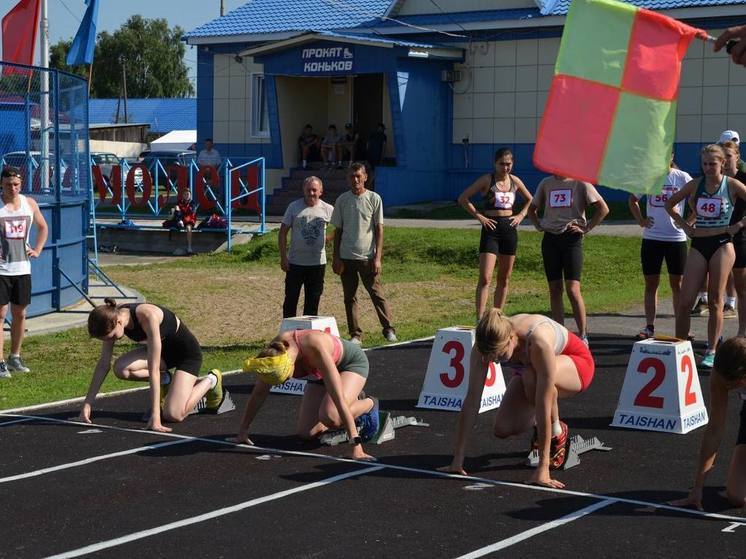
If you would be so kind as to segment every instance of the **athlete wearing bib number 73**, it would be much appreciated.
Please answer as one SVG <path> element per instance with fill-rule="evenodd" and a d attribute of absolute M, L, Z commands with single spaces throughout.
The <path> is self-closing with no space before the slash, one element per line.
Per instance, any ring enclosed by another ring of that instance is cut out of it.
<path fill-rule="evenodd" d="M 705 176 L 692 180 L 667 200 L 665 207 L 674 222 L 685 231 L 692 241 L 684 272 L 681 293 L 676 311 L 676 337 L 683 339 L 689 334 L 690 320 L 689 313 L 705 275 L 709 273 L 708 290 L 709 317 L 708 322 L 708 349 L 700 365 L 703 369 L 712 367 L 717 342 L 722 332 L 724 298 L 727 280 L 735 260 L 735 253 L 732 241 L 730 220 L 736 198 L 746 199 L 746 186 L 739 181 L 723 174 L 725 155 L 721 147 L 715 144 L 704 147 L 701 154 L 701 165 Z M 686 198 L 696 217 L 694 224 L 689 224 L 674 208 Z"/>

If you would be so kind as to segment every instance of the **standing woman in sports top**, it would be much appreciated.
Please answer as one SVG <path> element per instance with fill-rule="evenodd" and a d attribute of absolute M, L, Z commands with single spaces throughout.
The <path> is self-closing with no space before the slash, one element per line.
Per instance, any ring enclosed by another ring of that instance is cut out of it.
<path fill-rule="evenodd" d="M 479 277 L 476 289 L 476 309 L 477 319 L 481 318 L 486 308 L 492 274 L 497 263 L 497 274 L 493 306 L 497 308 L 503 308 L 506 302 L 509 282 L 513 267 L 518 243 L 517 228 L 526 215 L 532 196 L 519 178 L 511 173 L 514 161 L 512 152 L 507 148 L 502 148 L 496 151 L 494 159 L 494 173 L 482 175 L 459 196 L 458 203 L 482 225 L 479 252 Z M 483 212 L 479 212 L 469 199 L 480 193 L 485 200 Z M 519 194 L 525 202 L 519 212 L 513 213 Z"/>
<path fill-rule="evenodd" d="M 732 272 L 737 299 L 738 317 L 738 336 L 746 336 L 746 233 L 743 229 L 746 224 L 746 201 L 741 198 L 735 199 L 734 208 L 730 222 L 732 228 L 735 259 Z M 746 185 L 746 173 L 738 169 L 738 164 L 740 157 L 739 143 L 728 141 L 720 144 L 725 154 L 724 174 L 732 177 Z"/>
<path fill-rule="evenodd" d="M 731 234 L 741 226 L 729 224 L 736 198 L 746 199 L 746 186 L 739 181 L 724 174 L 725 153 L 719 145 L 711 144 L 702 149 L 701 164 L 705 176 L 690 181 L 667 200 L 664 206 L 674 222 L 685 231 L 692 241 L 684 271 L 679 307 L 676 311 L 676 336 L 684 340 L 690 332 L 690 312 L 703 278 L 709 273 L 708 292 L 709 317 L 708 322 L 708 347 L 700 366 L 704 368 L 712 368 L 717 343 L 722 331 L 724 300 L 727 280 L 735 260 L 735 254 Z M 681 200 L 688 199 L 696 221 L 691 225 L 674 210 Z"/>
<path fill-rule="evenodd" d="M 91 406 L 110 368 L 115 342 L 125 336 L 142 345 L 117 358 L 113 365 L 114 374 L 122 380 L 145 381 L 150 382 L 151 410 L 148 429 L 170 433 L 171 429 L 162 425 L 161 406 L 163 407 L 163 420 L 175 422 L 183 421 L 203 397 L 207 396 L 207 408 L 219 407 L 223 396 L 221 372 L 215 368 L 206 377 L 198 378 L 202 362 L 202 352 L 198 341 L 181 320 L 170 310 L 162 306 L 145 303 L 132 303 L 117 305 L 113 299 L 106 298 L 105 303 L 92 310 L 88 318 L 88 330 L 91 337 L 97 338 L 103 342 L 100 356 L 78 419 L 90 424 Z M 165 392 L 165 397 L 161 399 L 161 391 Z M 172 375 L 169 369 L 175 369 Z"/>
<path fill-rule="evenodd" d="M 534 429 L 531 450 L 538 450 L 539 465 L 529 479 L 529 483 L 559 488 L 565 487 L 562 482 L 552 479 L 549 472 L 562 466 L 567 458 L 568 426 L 559 419 L 558 399 L 572 396 L 587 389 L 594 377 L 595 365 L 589 349 L 580 338 L 555 321 L 542 315 L 526 314 L 506 316 L 498 309 L 487 310 L 476 328 L 475 343 L 471 353 L 468 390 L 458 419 L 457 440 L 451 464 L 441 470 L 467 475 L 463 467 L 468 437 L 477 419 L 483 387 L 491 361 L 508 362 L 514 366 L 514 374 L 508 383 L 503 399 L 495 417 L 494 436 L 504 438 Z"/>

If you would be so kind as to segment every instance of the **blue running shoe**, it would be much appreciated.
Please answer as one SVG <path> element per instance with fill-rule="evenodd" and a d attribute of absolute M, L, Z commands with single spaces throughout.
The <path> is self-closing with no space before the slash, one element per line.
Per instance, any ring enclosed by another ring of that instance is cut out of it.
<path fill-rule="evenodd" d="M 375 403 L 370 411 L 363 414 L 357 418 L 356 423 L 359 435 L 364 442 L 371 440 L 378 432 L 380 426 L 379 417 L 379 403 L 377 398 L 368 397 Z"/>
<path fill-rule="evenodd" d="M 712 368 L 714 364 L 715 353 L 707 353 L 702 360 L 700 364 L 700 367 L 704 369 L 712 369 Z"/>

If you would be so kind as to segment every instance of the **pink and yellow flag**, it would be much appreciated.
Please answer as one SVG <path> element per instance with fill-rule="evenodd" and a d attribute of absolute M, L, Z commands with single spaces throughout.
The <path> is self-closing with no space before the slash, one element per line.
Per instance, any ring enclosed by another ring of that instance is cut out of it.
<path fill-rule="evenodd" d="M 675 131 L 676 103 L 682 60 L 693 37 L 707 38 L 706 32 L 657 13 L 615 0 L 574 0 L 567 16 L 553 79 L 538 136 L 533 158 L 535 166 L 547 172 L 636 193 L 658 191 L 667 175 Z"/>

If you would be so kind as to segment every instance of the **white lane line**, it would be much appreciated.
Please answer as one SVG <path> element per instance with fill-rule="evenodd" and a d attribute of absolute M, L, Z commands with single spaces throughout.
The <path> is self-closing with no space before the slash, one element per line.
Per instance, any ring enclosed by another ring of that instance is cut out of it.
<path fill-rule="evenodd" d="M 138 453 L 165 447 L 192 442 L 194 442 L 184 439 L 173 441 L 169 441 L 161 443 L 149 445 L 108 454 L 96 456 L 81 460 L 41 469 L 11 476 L 0 478 L 0 484 L 39 476 L 58 471 L 74 468 L 109 459 Z"/>
<path fill-rule="evenodd" d="M 48 557 L 47 559 L 64 559 L 77 557 L 107 549 L 176 529 L 199 523 L 230 514 L 268 502 L 280 499 L 298 493 L 325 486 L 353 477 L 359 477 L 383 469 L 383 466 L 374 466 L 338 475 L 316 482 L 247 501 L 234 505 L 146 530 L 136 532 L 117 538 L 101 542 L 59 554 Z"/>
<path fill-rule="evenodd" d="M 38 420 L 36 419 L 38 418 L 28 417 L 27 418 L 23 418 L 15 420 L 8 421 L 1 423 L 0 422 L 0 427 L 3 427 L 9 425 L 10 425 Z"/>
<path fill-rule="evenodd" d="M 539 534 L 571 522 L 602 508 L 615 503 L 613 499 L 606 499 L 552 521 L 515 535 L 461 556 L 457 559 L 475 559 L 501 550 L 528 539 Z"/>
<path fill-rule="evenodd" d="M 671 511 L 686 515 L 697 516 L 746 524 L 746 517 L 733 516 L 707 512 L 664 504 L 615 496 L 539 486 L 516 482 L 511 482 L 473 476 L 465 476 L 420 468 L 381 463 L 381 466 L 387 469 L 469 482 L 480 482 L 496 486 L 517 488 L 569 496 L 585 497 L 600 500 L 612 500 L 616 502 Z M 297 456 L 337 462 L 360 464 L 369 464 L 365 462 L 325 454 L 288 450 L 236 443 L 232 441 L 182 435 L 175 433 L 163 433 L 141 429 L 129 428 L 98 424 L 83 424 L 79 422 L 42 416 L 27 416 L 63 424 L 79 426 L 83 425 L 121 432 L 144 433 L 155 435 L 228 446 L 234 448 L 243 448 L 263 454 L 279 454 L 287 456 Z M 16 414 L 5 414 L 9 417 L 24 417 Z M 5 415 L 0 411 L 0 417 Z"/>

